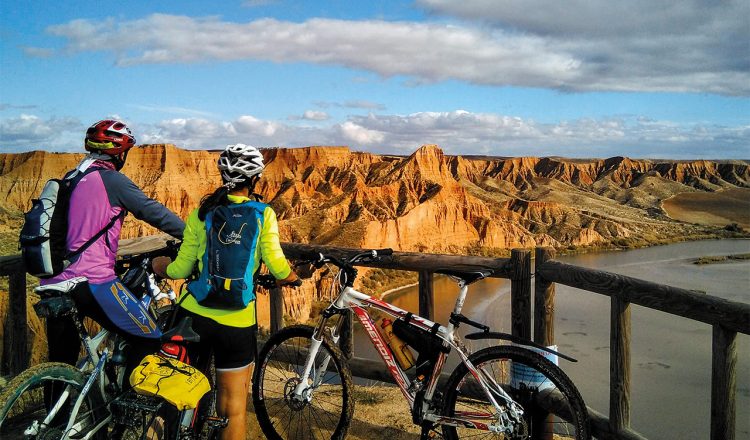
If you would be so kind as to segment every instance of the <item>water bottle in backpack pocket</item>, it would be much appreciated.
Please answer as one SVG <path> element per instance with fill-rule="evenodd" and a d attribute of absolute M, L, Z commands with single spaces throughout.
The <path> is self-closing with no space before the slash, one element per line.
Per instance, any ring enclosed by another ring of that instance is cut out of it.
<path fill-rule="evenodd" d="M 243 309 L 254 299 L 253 276 L 257 269 L 255 256 L 258 239 L 262 227 L 264 203 L 250 202 L 217 207 L 206 215 L 205 225 L 207 237 L 206 250 L 203 256 L 203 267 L 198 280 L 191 282 L 188 288 L 202 306 L 224 309 Z"/>

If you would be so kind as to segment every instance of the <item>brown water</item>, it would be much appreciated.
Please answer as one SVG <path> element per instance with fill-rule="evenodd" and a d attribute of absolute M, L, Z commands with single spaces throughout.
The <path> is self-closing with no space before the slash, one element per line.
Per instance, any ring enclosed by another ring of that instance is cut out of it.
<path fill-rule="evenodd" d="M 650 439 L 708 438 L 710 429 L 711 337 L 713 331 L 709 325 L 633 305 L 631 309 L 632 328 L 631 349 L 631 427 Z M 613 272 L 678 287 L 706 292 L 712 295 L 735 301 L 750 303 L 750 260 L 699 266 L 691 263 L 691 259 L 705 256 L 750 253 L 750 240 L 710 240 L 675 244 L 638 250 L 596 253 L 559 258 L 566 263 Z M 560 351 L 579 359 L 578 364 L 561 360 L 561 366 L 575 382 L 589 406 L 607 415 L 609 398 L 609 335 L 610 301 L 608 297 L 559 285 L 556 289 L 556 340 Z M 510 332 L 510 283 L 506 280 L 489 279 L 472 286 L 463 312 L 469 317 L 488 324 L 495 330 Z M 737 370 L 737 439 L 750 439 L 750 336 L 739 334 L 737 344 L 739 356 Z M 448 278 L 437 278 L 435 282 L 437 322 L 445 323 L 453 307 L 457 288 Z M 416 287 L 405 289 L 387 299 L 394 304 L 416 313 L 418 308 Z M 377 356 L 363 336 L 357 335 L 355 350 L 358 356 Z"/>

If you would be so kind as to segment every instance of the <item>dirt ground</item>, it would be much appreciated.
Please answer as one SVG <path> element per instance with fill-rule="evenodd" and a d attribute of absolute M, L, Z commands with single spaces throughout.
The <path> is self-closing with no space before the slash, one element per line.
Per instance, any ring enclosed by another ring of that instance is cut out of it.
<path fill-rule="evenodd" d="M 394 387 L 371 385 L 365 386 L 355 386 L 355 407 L 353 421 L 346 439 L 356 440 L 373 440 L 377 439 L 400 440 L 414 440 L 419 439 L 419 427 L 411 423 L 411 417 L 407 403 L 398 389 Z M 252 405 L 252 400 L 249 396 L 248 403 L 248 427 L 247 440 L 264 440 L 265 438 L 259 428 Z M 356 397 L 366 398 L 365 402 Z"/>
<path fill-rule="evenodd" d="M 750 188 L 735 188 L 712 193 L 697 192 L 681 193 L 663 201 L 662 206 L 670 217 L 682 221 L 717 226 L 725 226 L 734 222 L 746 229 L 750 229 Z"/>

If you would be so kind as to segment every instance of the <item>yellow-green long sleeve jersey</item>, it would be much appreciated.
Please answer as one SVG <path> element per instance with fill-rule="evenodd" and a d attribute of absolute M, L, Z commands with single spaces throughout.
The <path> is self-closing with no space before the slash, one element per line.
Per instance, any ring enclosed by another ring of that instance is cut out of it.
<path fill-rule="evenodd" d="M 167 274 L 170 278 L 177 279 L 188 277 L 193 271 L 194 266 L 198 263 L 198 271 L 202 271 L 203 261 L 203 255 L 206 250 L 206 234 L 205 223 L 198 218 L 198 208 L 191 212 L 186 222 L 182 243 L 176 258 L 166 269 Z M 258 244 L 255 248 L 255 255 L 253 261 L 252 274 L 257 270 L 261 260 L 265 263 L 272 275 L 279 279 L 284 279 L 291 273 L 291 269 L 281 249 L 276 214 L 270 206 L 264 205 L 262 228 L 258 237 Z M 246 327 L 256 324 L 255 307 L 254 298 L 244 309 L 236 310 L 225 310 L 201 306 L 192 295 L 184 294 L 180 299 L 180 306 L 193 313 L 210 318 L 221 324 L 233 327 Z M 233 203 L 241 203 L 249 201 L 248 197 L 228 195 L 229 201 Z"/>

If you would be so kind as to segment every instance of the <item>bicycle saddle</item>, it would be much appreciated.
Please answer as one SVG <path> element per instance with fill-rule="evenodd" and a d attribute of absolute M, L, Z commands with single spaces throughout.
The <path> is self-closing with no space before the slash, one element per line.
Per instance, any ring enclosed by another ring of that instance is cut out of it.
<path fill-rule="evenodd" d="M 162 334 L 161 338 L 161 342 L 167 342 L 171 341 L 176 342 L 200 342 L 200 337 L 192 328 L 192 317 L 186 316 L 179 321 L 176 326 Z"/>
<path fill-rule="evenodd" d="M 41 296 L 43 296 L 55 293 L 68 293 L 74 289 L 75 289 L 78 284 L 84 283 L 89 280 L 85 277 L 77 277 L 61 281 L 57 283 L 40 286 L 37 287 L 33 290 Z"/>
<path fill-rule="evenodd" d="M 465 282 L 466 285 L 471 284 L 477 281 L 488 277 L 492 275 L 493 271 L 490 269 L 478 270 L 462 271 L 454 269 L 438 269 L 433 272 L 443 274 L 455 278 L 457 278 Z"/>

